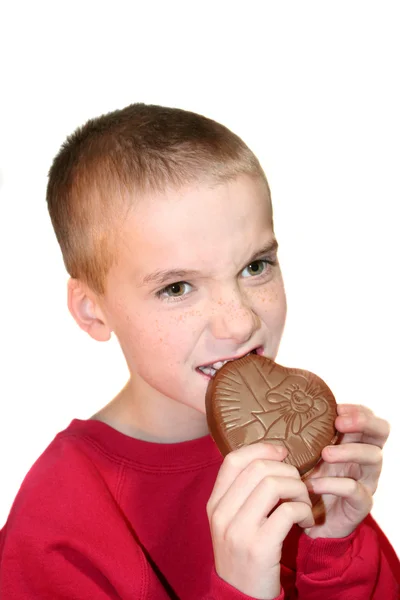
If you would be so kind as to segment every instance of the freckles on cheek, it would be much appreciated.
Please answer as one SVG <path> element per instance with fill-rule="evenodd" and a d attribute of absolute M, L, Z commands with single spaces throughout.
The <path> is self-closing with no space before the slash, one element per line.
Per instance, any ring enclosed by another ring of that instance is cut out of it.
<path fill-rule="evenodd" d="M 163 363 L 167 369 L 171 369 L 184 362 L 191 353 L 198 339 L 202 321 L 202 313 L 197 309 L 181 310 L 177 309 L 165 314 L 153 314 L 149 313 L 143 314 L 136 318 L 132 315 L 124 315 L 125 325 L 122 329 L 125 345 L 131 348 L 132 356 L 142 364 L 155 361 Z"/>
<path fill-rule="evenodd" d="M 171 352 L 176 356 L 178 361 L 182 361 L 185 354 L 190 353 L 202 330 L 202 313 L 198 310 L 195 309 L 191 310 L 187 310 L 178 314 L 171 315 L 164 330 L 165 336 L 168 340 Z"/>
<path fill-rule="evenodd" d="M 267 305 L 275 307 L 282 303 L 282 298 L 280 292 L 275 288 L 267 290 L 257 290 L 254 294 L 254 298 L 263 305 L 263 309 Z"/>

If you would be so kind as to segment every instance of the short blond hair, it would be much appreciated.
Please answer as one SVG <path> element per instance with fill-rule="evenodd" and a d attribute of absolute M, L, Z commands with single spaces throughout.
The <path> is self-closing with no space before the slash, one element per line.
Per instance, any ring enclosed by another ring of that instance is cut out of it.
<path fill-rule="evenodd" d="M 106 276 L 116 259 L 118 232 L 121 222 L 136 199 L 153 192 L 162 192 L 168 187 L 180 188 L 185 185 L 197 182 L 218 184 L 244 174 L 262 178 L 268 186 L 264 172 L 258 160 L 242 139 L 220 123 L 195 113 L 181 109 L 135 103 L 123 109 L 114 111 L 89 121 L 69 136 L 56 156 L 50 168 L 46 199 L 51 220 L 59 244 L 66 269 L 70 276 L 84 282 L 99 296 L 104 295 Z"/>

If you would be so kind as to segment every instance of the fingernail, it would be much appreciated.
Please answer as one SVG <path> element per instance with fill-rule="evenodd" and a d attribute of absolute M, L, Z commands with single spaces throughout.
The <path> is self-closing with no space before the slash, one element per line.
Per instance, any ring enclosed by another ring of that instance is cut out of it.
<path fill-rule="evenodd" d="M 277 446 L 279 445 L 275 446 L 275 449 L 279 454 L 283 454 L 285 452 L 285 448 L 282 446 Z"/>
<path fill-rule="evenodd" d="M 347 427 L 353 424 L 353 418 L 349 416 L 345 416 L 343 417 L 342 418 L 342 424 Z"/>

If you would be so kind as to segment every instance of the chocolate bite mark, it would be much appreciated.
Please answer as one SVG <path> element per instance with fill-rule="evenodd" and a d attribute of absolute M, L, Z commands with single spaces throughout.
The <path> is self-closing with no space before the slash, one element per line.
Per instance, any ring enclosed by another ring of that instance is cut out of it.
<path fill-rule="evenodd" d="M 287 447 L 288 455 L 284 461 L 297 467 L 302 477 L 308 475 L 320 459 L 322 450 L 326 445 L 336 444 L 338 437 L 334 424 L 337 415 L 335 399 L 331 391 L 324 381 L 314 374 L 304 370 L 286 368 L 265 357 L 255 354 L 226 363 L 215 375 L 209 384 L 206 396 L 206 407 L 208 427 L 213 438 L 224 456 L 229 452 L 242 446 L 262 441 Z"/>

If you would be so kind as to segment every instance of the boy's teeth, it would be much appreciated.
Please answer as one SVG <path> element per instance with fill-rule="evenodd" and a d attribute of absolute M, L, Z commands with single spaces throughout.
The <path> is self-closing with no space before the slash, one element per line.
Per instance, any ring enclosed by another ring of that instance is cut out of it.
<path fill-rule="evenodd" d="M 217 371 L 228 362 L 231 362 L 228 360 L 224 360 L 226 361 L 219 361 L 207 367 L 199 367 L 200 370 L 204 373 L 208 375 L 214 376 Z M 246 355 L 244 356 L 248 356 L 252 353 L 251 352 Z"/>
<path fill-rule="evenodd" d="M 211 366 L 216 370 L 218 370 L 225 364 L 226 364 L 227 361 L 219 361 L 215 363 Z"/>
<path fill-rule="evenodd" d="M 214 368 L 210 367 L 200 367 L 200 370 L 204 373 L 208 375 L 213 376 L 216 374 L 216 370 Z"/>

